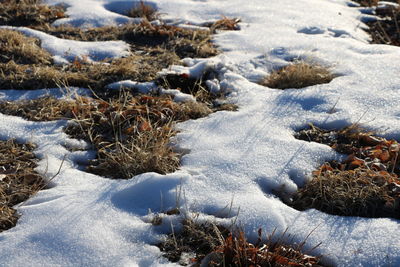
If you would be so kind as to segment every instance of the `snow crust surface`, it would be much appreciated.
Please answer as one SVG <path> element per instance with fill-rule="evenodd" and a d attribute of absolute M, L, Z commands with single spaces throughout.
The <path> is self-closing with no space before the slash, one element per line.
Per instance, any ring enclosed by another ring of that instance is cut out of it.
<path fill-rule="evenodd" d="M 362 21 L 371 17 L 343 0 L 151 0 L 170 23 L 199 25 L 203 22 L 221 18 L 221 14 L 242 19 L 240 31 L 218 33 L 214 39 L 224 53 L 212 59 L 206 60 L 187 59 L 188 68 L 176 67 L 175 72 L 196 75 L 210 65 L 218 69 L 220 81 L 217 88 L 231 89 L 230 101 L 239 105 L 239 112 L 217 112 L 206 118 L 179 124 L 180 132 L 175 141 L 178 148 L 188 152 L 183 158 L 181 169 L 173 174 L 163 175 L 148 172 L 128 180 L 110 180 L 79 170 L 79 161 L 95 157 L 91 151 L 72 151 L 66 148 L 86 148 L 87 143 L 67 138 L 62 129 L 66 122 L 29 122 L 22 119 L 0 114 L 0 139 L 14 138 L 39 144 L 35 153 L 42 159 L 37 170 L 51 179 L 61 166 L 61 173 L 51 181 L 52 188 L 41 192 L 17 209 L 22 215 L 16 227 L 0 234 L 0 257 L 2 266 L 163 266 L 173 265 L 162 258 L 159 249 L 154 246 L 179 218 L 166 218 L 161 226 L 154 227 L 149 222 L 152 214 L 180 206 L 187 215 L 198 213 L 201 218 L 227 224 L 236 219 L 244 228 L 249 237 L 254 239 L 259 227 L 270 233 L 276 227 L 278 234 L 288 228 L 295 242 L 301 242 L 312 232 L 307 241 L 306 249 L 323 242 L 313 253 L 324 254 L 324 263 L 340 266 L 400 266 L 399 221 L 392 219 L 374 219 L 333 216 L 314 210 L 299 212 L 284 204 L 273 192 L 280 190 L 289 194 L 305 183 L 312 171 L 325 161 L 342 158 L 327 146 L 296 140 L 292 133 L 310 122 L 326 127 L 341 127 L 358 122 L 388 138 L 400 138 L 400 48 L 382 45 L 370 45 Z M 258 81 L 273 70 L 288 64 L 297 58 L 329 66 L 338 77 L 328 84 L 312 86 L 302 89 L 276 90 L 257 85 Z M 67 23 L 81 27 L 126 23 L 131 20 L 124 15 L 124 8 L 135 1 L 64 0 L 69 18 L 54 22 L 58 24 Z M 125 47 L 109 43 L 99 45 L 102 50 L 122 56 L 126 51 Z M 50 52 L 55 46 L 59 52 L 70 46 L 64 41 L 47 45 Z M 5 90 L 0 92 L 3 99 L 17 99 L 18 92 Z M 25 29 L 17 29 L 40 38 L 44 34 Z M 78 54 L 87 54 L 86 46 L 74 46 Z M 55 0 L 47 0 L 51 4 L 60 4 Z M 21 92 L 20 98 L 27 97 L 26 92 Z M 134 86 L 135 82 L 123 81 Z"/>

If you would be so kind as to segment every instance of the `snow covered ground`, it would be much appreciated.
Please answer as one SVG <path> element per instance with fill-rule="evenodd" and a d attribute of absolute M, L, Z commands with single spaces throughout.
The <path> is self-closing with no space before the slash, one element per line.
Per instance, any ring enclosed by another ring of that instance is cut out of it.
<path fill-rule="evenodd" d="M 81 171 L 77 167 L 81 160 L 94 157 L 93 152 L 79 151 L 72 152 L 67 148 L 84 148 L 86 143 L 69 139 L 62 129 L 66 122 L 31 122 L 18 118 L 0 114 L 0 139 L 16 138 L 38 144 L 37 155 L 42 159 L 38 170 L 49 178 L 54 176 L 62 164 L 61 173 L 52 182 L 52 188 L 41 192 L 17 209 L 22 215 L 16 227 L 0 234 L 0 257 L 2 266 L 153 266 L 170 265 L 155 245 L 170 228 L 175 216 L 168 216 L 161 226 L 155 227 L 148 223 L 152 213 L 176 207 L 177 201 L 185 213 L 199 213 L 200 218 L 226 223 L 236 218 L 250 237 L 255 238 L 258 227 L 271 231 L 276 228 L 280 233 L 286 229 L 295 236 L 294 241 L 300 242 L 314 230 L 307 242 L 306 249 L 323 242 L 314 252 L 324 255 L 324 263 L 341 266 L 400 266 L 399 221 L 392 219 L 373 219 L 333 216 L 314 210 L 300 212 L 284 204 L 272 193 L 276 190 L 293 192 L 305 183 L 309 174 L 324 161 L 341 157 L 336 152 L 324 145 L 297 140 L 293 136 L 294 131 L 311 122 L 323 127 L 341 127 L 360 121 L 364 126 L 377 131 L 384 137 L 400 139 L 400 49 L 396 47 L 369 44 L 362 20 L 370 18 L 343 0 L 152 0 L 165 19 L 174 24 L 195 24 L 218 19 L 222 16 L 242 18 L 241 31 L 224 32 L 215 36 L 215 41 L 224 52 L 216 57 L 205 61 L 219 69 L 221 86 L 232 90 L 231 101 L 239 105 L 239 112 L 217 112 L 206 118 L 179 124 L 181 132 L 176 139 L 177 146 L 189 152 L 183 157 L 181 169 L 173 174 L 163 175 L 148 173 L 126 180 L 111 180 Z M 273 70 L 288 64 L 297 58 L 329 66 L 338 77 L 328 84 L 312 86 L 302 89 L 276 90 L 260 86 L 256 82 Z M 124 8 L 134 1 L 108 0 L 47 0 L 49 4 L 67 3 L 69 17 L 55 22 L 85 27 L 124 23 L 133 20 L 124 16 Z M 93 45 L 73 43 L 73 55 L 86 55 L 101 44 L 101 52 L 116 56 L 126 54 L 126 45 L 112 42 Z M 69 44 L 33 31 L 21 30 L 30 35 L 39 37 L 54 56 L 65 60 L 65 47 Z M 30 96 L 25 92 L 3 90 L 0 94 L 4 100 Z M 186 60 L 193 65 L 205 60 Z M 335 113 L 329 113 L 335 105 Z M 179 199 L 176 193 L 183 191 Z"/>

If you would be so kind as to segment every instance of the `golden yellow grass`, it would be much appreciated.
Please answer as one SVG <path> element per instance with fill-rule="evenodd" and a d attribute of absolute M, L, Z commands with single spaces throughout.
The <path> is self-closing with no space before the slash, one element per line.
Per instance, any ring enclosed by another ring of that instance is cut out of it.
<path fill-rule="evenodd" d="M 282 89 L 297 88 L 301 88 L 314 85 L 328 83 L 335 77 L 329 69 L 325 67 L 319 65 L 306 63 L 307 62 L 296 62 L 273 72 L 269 75 L 263 80 L 261 82 L 262 85 L 272 88 Z"/>
<path fill-rule="evenodd" d="M 52 62 L 52 58 L 50 54 L 46 51 L 41 48 L 39 40 L 32 38 L 27 37 L 21 33 L 13 30 L 0 29 L 0 63 L 6 63 L 12 61 L 18 64 L 39 64 L 48 65 Z"/>

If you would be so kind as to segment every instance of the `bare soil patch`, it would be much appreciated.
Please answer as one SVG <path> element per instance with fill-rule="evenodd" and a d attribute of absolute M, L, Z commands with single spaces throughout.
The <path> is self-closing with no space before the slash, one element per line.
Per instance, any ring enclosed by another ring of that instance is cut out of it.
<path fill-rule="evenodd" d="M 7 141 L 0 141 L 0 232 L 8 229 L 16 225 L 19 216 L 13 206 L 25 201 L 39 190 L 44 188 L 46 184 L 42 177 L 34 171 L 37 160 L 32 151 L 35 147 L 31 144 L 19 144 L 14 140 L 9 140 Z"/>

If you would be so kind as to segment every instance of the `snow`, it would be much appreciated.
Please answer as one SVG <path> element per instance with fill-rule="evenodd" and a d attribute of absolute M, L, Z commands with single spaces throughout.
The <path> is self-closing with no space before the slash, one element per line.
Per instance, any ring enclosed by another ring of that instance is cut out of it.
<path fill-rule="evenodd" d="M 369 44 L 363 21 L 372 18 L 362 10 L 348 5 L 346 0 L 253 0 L 249 3 L 239 0 L 152 0 L 166 19 L 171 22 L 196 25 L 218 19 L 222 16 L 242 18 L 241 31 L 221 32 L 215 36 L 215 41 L 224 53 L 212 59 L 185 59 L 186 67 L 177 66 L 166 70 L 198 77 L 207 67 L 217 71 L 220 89 L 233 91 L 230 101 L 239 105 L 239 112 L 217 112 L 206 118 L 179 124 L 180 133 L 174 141 L 179 149 L 189 152 L 183 157 L 181 169 L 173 174 L 163 175 L 148 173 L 126 180 L 110 180 L 79 170 L 79 160 L 93 157 L 93 152 L 71 151 L 66 148 L 86 148 L 87 144 L 67 137 L 61 129 L 67 122 L 29 122 L 19 118 L 0 114 L 0 137 L 35 142 L 38 146 L 35 153 L 42 159 L 37 170 L 50 179 L 61 169 L 60 174 L 52 179 L 52 188 L 40 192 L 17 209 L 22 215 L 16 227 L 0 234 L 0 255 L 2 266 L 152 266 L 173 265 L 163 258 L 158 248 L 154 246 L 171 227 L 167 223 L 179 224 L 175 215 L 158 227 L 151 226 L 149 219 L 154 213 L 180 206 L 186 215 L 198 213 L 205 218 L 228 224 L 232 220 L 237 220 L 244 228 L 249 237 L 255 239 L 258 227 L 270 232 L 276 228 L 279 234 L 285 230 L 294 235 L 294 242 L 301 242 L 312 232 L 307 241 L 306 249 L 323 242 L 314 252 L 324 254 L 324 263 L 342 266 L 400 266 L 400 240 L 396 237 L 400 229 L 398 220 L 332 216 L 315 210 L 299 212 L 281 202 L 274 192 L 278 190 L 289 193 L 304 185 L 313 170 L 326 160 L 341 159 L 339 155 L 327 146 L 296 140 L 292 133 L 310 122 L 326 127 L 342 127 L 358 121 L 388 138 L 400 138 L 400 63 L 399 47 Z M 339 76 L 328 84 L 312 86 L 302 89 L 276 90 L 263 87 L 256 83 L 266 74 L 299 58 L 328 66 Z M 70 24 L 81 27 L 98 26 L 123 23 L 133 20 L 124 16 L 124 8 L 135 1 L 47 0 L 51 4 L 66 3 L 69 18 L 58 20 L 54 24 Z M 99 55 L 125 56 L 127 45 L 117 42 L 78 44 L 57 39 L 32 30 L 17 28 L 26 34 L 40 38 L 44 47 L 54 55 L 66 60 L 64 51 L 72 51 L 68 55 L 93 55 L 92 60 L 97 60 Z M 5 90 L 1 92 L 2 99 L 17 99 L 18 92 Z M 27 92 L 20 91 L 20 98 L 28 98 Z"/>

